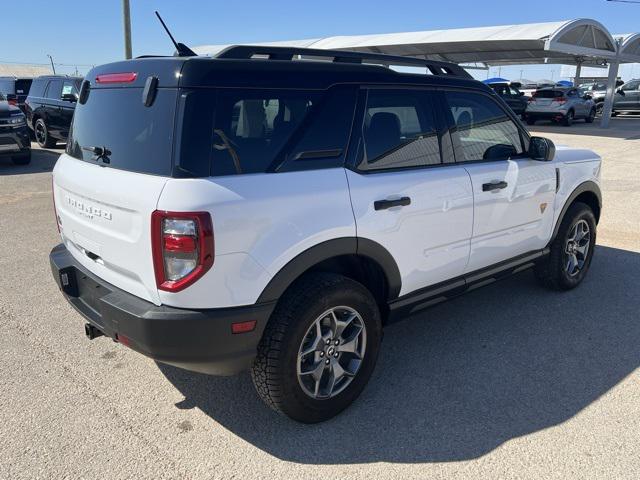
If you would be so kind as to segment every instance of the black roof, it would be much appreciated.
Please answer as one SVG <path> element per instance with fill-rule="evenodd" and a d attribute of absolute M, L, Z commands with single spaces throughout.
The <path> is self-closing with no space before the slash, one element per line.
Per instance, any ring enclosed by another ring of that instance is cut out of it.
<path fill-rule="evenodd" d="M 192 57 L 143 57 L 130 60 L 97 66 L 86 75 L 85 79 L 90 81 L 92 88 L 102 87 L 95 81 L 98 75 L 110 73 L 137 72 L 136 81 L 121 86 L 143 87 L 149 75 L 158 77 L 158 87 L 184 87 L 188 88 L 215 87 L 325 89 L 335 84 L 355 83 L 413 85 L 454 86 L 480 89 L 491 91 L 487 86 L 473 79 L 457 65 L 443 62 L 431 62 L 420 59 L 404 58 L 405 62 L 415 66 L 440 65 L 450 69 L 454 73 L 444 74 L 428 74 L 399 72 L 384 66 L 346 61 L 329 61 L 309 59 L 293 60 L 279 58 L 228 58 L 198 56 Z M 400 58 L 379 55 L 381 59 L 389 59 Z M 350 56 L 351 52 L 340 52 L 341 56 Z M 376 56 L 366 54 L 367 58 Z M 331 52 L 322 51 L 330 56 Z M 390 64 L 398 64 L 392 60 Z"/>

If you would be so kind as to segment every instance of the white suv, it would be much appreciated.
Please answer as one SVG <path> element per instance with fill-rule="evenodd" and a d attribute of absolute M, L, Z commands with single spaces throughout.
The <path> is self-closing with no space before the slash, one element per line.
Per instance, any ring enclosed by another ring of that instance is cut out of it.
<path fill-rule="evenodd" d="M 590 151 L 554 147 L 551 141 L 531 136 L 499 97 L 454 64 L 355 53 L 267 47 L 233 47 L 212 58 L 191 57 L 145 58 L 97 67 L 88 74 L 81 89 L 66 152 L 59 159 L 52 174 L 55 209 L 62 242 L 49 255 L 54 276 L 66 298 L 85 319 L 88 338 L 104 335 L 159 361 L 200 372 L 228 375 L 250 368 L 259 395 L 273 408 L 301 422 L 317 422 L 332 417 L 351 403 L 363 389 L 373 371 L 385 325 L 441 301 L 531 266 L 545 286 L 570 290 L 583 280 L 592 258 L 601 206 L 599 156 Z M 430 74 L 401 73 L 369 63 L 424 66 Z"/>

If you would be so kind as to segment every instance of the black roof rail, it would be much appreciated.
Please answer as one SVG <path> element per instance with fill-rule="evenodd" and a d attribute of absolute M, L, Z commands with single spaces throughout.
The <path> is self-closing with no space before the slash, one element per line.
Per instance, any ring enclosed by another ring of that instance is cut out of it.
<path fill-rule="evenodd" d="M 466 78 L 474 78 L 457 64 L 446 62 L 409 57 L 373 53 L 350 51 L 316 49 L 297 47 L 281 47 L 263 46 L 237 45 L 228 47 L 217 54 L 215 58 L 232 59 L 250 59 L 255 55 L 267 56 L 271 60 L 293 60 L 295 56 L 333 58 L 333 63 L 343 63 L 360 64 L 364 63 L 401 66 L 426 67 L 432 75 L 454 76 Z"/>

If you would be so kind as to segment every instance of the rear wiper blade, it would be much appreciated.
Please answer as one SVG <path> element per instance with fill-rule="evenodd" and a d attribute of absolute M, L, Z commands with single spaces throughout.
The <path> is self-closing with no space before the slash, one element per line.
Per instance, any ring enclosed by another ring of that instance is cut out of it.
<path fill-rule="evenodd" d="M 94 155 L 96 160 L 101 160 L 102 162 L 107 164 L 110 163 L 110 159 L 108 158 L 112 152 L 105 146 L 99 147 L 101 146 L 88 146 L 84 147 L 80 147 L 85 151 L 88 151 Z"/>

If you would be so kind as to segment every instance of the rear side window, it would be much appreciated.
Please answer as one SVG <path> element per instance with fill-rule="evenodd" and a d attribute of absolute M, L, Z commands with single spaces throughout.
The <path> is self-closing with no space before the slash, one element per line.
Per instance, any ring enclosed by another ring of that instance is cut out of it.
<path fill-rule="evenodd" d="M 382 90 L 374 89 L 369 91 L 363 126 L 363 131 L 365 158 L 359 166 L 360 170 L 383 170 L 387 169 L 420 167 L 441 164 L 441 156 L 431 101 L 431 93 L 418 90 Z"/>
<path fill-rule="evenodd" d="M 217 98 L 212 136 L 212 151 L 211 172 L 213 176 L 254 173 L 262 173 L 268 171 L 286 144 L 289 139 L 319 102 L 321 94 L 317 92 L 297 91 L 240 90 L 220 89 Z"/>
<path fill-rule="evenodd" d="M 523 153 L 523 146 L 520 132 L 517 126 L 499 105 L 489 97 L 478 93 L 468 92 L 447 92 L 446 96 L 456 128 L 452 134 L 457 153 L 456 157 L 457 161 L 474 161 L 507 159 Z"/>
<path fill-rule="evenodd" d="M 142 88 L 92 88 L 84 105 L 77 104 L 67 146 L 67 153 L 76 158 L 87 162 L 128 171 L 167 176 L 171 176 L 175 106 L 177 97 L 177 89 L 158 89 L 154 103 L 149 107 L 145 107 L 142 101 Z M 91 147 L 104 147 L 109 151 L 108 164 L 95 157 Z"/>
<path fill-rule="evenodd" d="M 60 79 L 55 79 L 50 81 L 46 91 L 46 98 L 51 99 L 60 100 L 61 96 L 63 81 Z"/>
<path fill-rule="evenodd" d="M 181 93 L 179 116 L 177 168 L 191 176 L 215 176 L 309 170 L 343 166 L 355 106 L 356 88 L 338 86 L 325 91 L 301 91 L 261 89 L 202 89 L 186 90 Z"/>
<path fill-rule="evenodd" d="M 35 79 L 31 85 L 28 95 L 34 97 L 42 97 L 44 94 L 45 87 L 47 83 L 47 81 L 43 79 Z"/>

